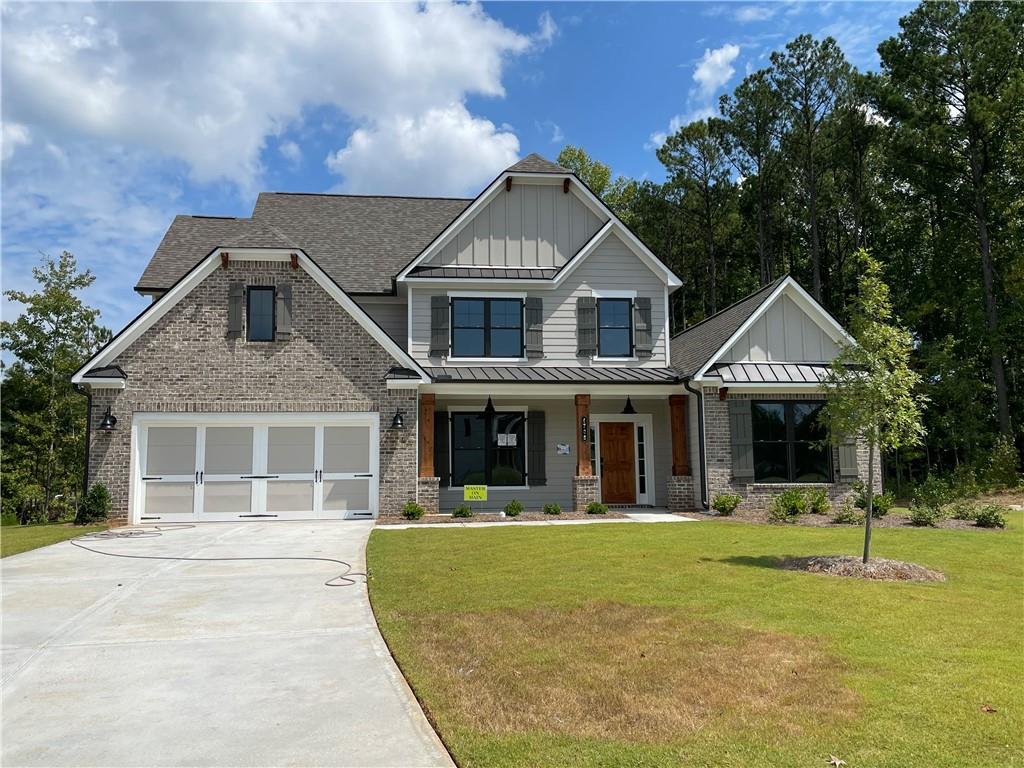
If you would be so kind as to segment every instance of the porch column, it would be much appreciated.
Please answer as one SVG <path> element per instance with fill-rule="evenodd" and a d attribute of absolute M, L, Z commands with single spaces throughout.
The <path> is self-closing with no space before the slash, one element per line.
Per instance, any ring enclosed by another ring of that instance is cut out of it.
<path fill-rule="evenodd" d="M 688 454 L 687 429 L 688 395 L 669 395 L 672 454 L 672 475 L 668 481 L 668 505 L 671 512 L 689 511 L 695 508 L 693 479 L 691 475 Z"/>
<path fill-rule="evenodd" d="M 419 461 L 417 485 L 417 500 L 427 513 L 436 514 L 439 510 L 439 478 L 435 475 L 434 454 L 435 393 L 421 393 L 419 397 L 419 415 L 418 422 L 419 438 L 418 442 Z"/>
<path fill-rule="evenodd" d="M 588 477 L 593 476 L 592 459 L 590 453 L 590 443 L 589 436 L 591 395 L 575 395 L 577 459 L 576 475 L 580 477 Z"/>

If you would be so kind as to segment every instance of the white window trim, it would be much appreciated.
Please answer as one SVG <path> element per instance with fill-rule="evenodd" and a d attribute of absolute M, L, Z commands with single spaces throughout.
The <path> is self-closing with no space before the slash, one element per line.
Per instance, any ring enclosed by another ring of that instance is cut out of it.
<path fill-rule="evenodd" d="M 591 294 L 594 298 L 603 299 L 601 298 L 622 299 L 637 299 L 637 290 L 592 289 Z"/>
<path fill-rule="evenodd" d="M 456 413 L 470 413 L 476 411 L 482 413 L 486 406 L 486 401 L 477 406 L 473 404 L 449 405 L 447 409 L 449 437 L 448 444 L 449 455 L 448 466 L 450 480 L 452 473 L 454 447 L 451 432 L 452 427 L 451 414 Z M 494 405 L 495 411 L 504 412 L 523 413 L 525 418 L 524 429 L 524 461 L 528 464 L 529 458 L 528 448 L 529 444 L 529 429 L 528 406 L 522 405 L 504 405 L 500 406 Z M 527 484 L 519 486 L 486 486 L 497 491 L 523 491 L 528 490 L 532 487 Z M 449 485 L 448 490 L 456 491 L 464 489 L 464 486 Z M 528 477 L 528 465 L 525 472 Z"/>
<path fill-rule="evenodd" d="M 606 290 L 592 289 L 591 294 L 596 300 L 607 299 L 630 299 L 630 348 L 634 350 L 634 355 L 626 357 L 606 356 L 600 356 L 600 314 L 599 305 L 595 304 L 596 338 L 597 354 L 592 359 L 597 362 L 639 362 L 639 358 L 635 354 L 635 326 L 634 321 L 635 301 L 638 293 L 634 290 Z"/>
<path fill-rule="evenodd" d="M 525 354 L 526 340 L 525 304 L 527 294 L 519 292 L 509 292 L 496 295 L 494 291 L 448 291 L 450 324 L 449 333 L 449 354 L 444 358 L 448 362 L 466 364 L 496 364 L 527 363 L 528 359 Z M 521 334 L 523 355 L 518 357 L 496 357 L 458 356 L 454 355 L 454 325 L 451 306 L 452 298 L 510 299 L 519 299 L 521 303 Z"/>
<path fill-rule="evenodd" d="M 595 433 L 594 454 L 593 460 L 600 493 L 601 474 L 600 469 L 600 422 L 630 422 L 634 424 L 634 472 L 636 505 L 653 505 L 656 500 L 654 474 L 654 435 L 652 414 L 637 413 L 639 414 L 591 414 L 591 425 Z M 639 487 L 640 472 L 636 436 L 636 425 L 645 427 L 645 449 L 646 463 L 645 474 L 647 491 L 641 495 Z"/>
<path fill-rule="evenodd" d="M 483 298 L 506 299 L 520 299 L 524 300 L 528 297 L 526 292 L 493 290 L 487 291 L 465 290 L 449 290 L 446 295 L 450 298 Z"/>

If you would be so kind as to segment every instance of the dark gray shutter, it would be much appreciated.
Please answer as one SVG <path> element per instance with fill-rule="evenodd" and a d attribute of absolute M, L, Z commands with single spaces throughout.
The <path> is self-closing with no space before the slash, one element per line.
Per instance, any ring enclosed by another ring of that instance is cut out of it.
<path fill-rule="evenodd" d="M 448 354 L 449 348 L 449 322 L 450 314 L 448 297 L 444 295 L 433 295 L 431 299 L 431 338 L 429 356 L 444 356 Z"/>
<path fill-rule="evenodd" d="M 593 297 L 578 297 L 577 302 L 577 357 L 595 357 L 597 352 L 597 299 Z"/>
<path fill-rule="evenodd" d="M 275 340 L 282 341 L 290 340 L 292 325 L 292 291 L 290 283 L 282 283 L 277 286 L 275 299 L 276 303 L 275 314 Z"/>
<path fill-rule="evenodd" d="M 735 479 L 750 482 L 754 480 L 754 468 L 752 442 L 752 431 L 751 402 L 747 400 L 728 400 L 733 475 Z"/>
<path fill-rule="evenodd" d="M 653 343 L 652 336 L 652 326 L 651 301 L 649 297 L 637 297 L 634 301 L 634 347 L 637 358 L 650 358 L 652 354 Z"/>
<path fill-rule="evenodd" d="M 543 357 L 543 301 L 542 297 L 527 296 L 525 300 L 525 352 L 527 358 L 536 359 Z"/>
<path fill-rule="evenodd" d="M 449 487 L 450 483 L 449 449 L 450 427 L 450 414 L 446 411 L 437 410 L 435 412 L 434 427 L 434 470 L 440 481 L 440 487 Z"/>
<path fill-rule="evenodd" d="M 527 480 L 530 487 L 547 485 L 546 468 L 546 446 L 545 415 L 544 411 L 530 411 L 527 420 Z"/>
<path fill-rule="evenodd" d="M 228 321 L 227 338 L 240 338 L 242 331 L 242 318 L 244 294 L 244 285 L 240 282 L 231 282 L 229 285 L 228 298 Z"/>
<path fill-rule="evenodd" d="M 854 479 L 858 477 L 857 446 L 855 437 L 845 437 L 838 447 L 840 471 L 840 477 L 844 479 Z"/>

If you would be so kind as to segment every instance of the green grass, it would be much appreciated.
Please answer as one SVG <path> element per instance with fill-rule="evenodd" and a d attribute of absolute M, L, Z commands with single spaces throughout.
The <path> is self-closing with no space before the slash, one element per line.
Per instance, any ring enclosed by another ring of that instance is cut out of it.
<path fill-rule="evenodd" d="M 637 765 L 818 766 L 835 755 L 855 766 L 997 766 L 1024 765 L 1024 514 L 1014 512 L 1007 531 L 875 529 L 873 555 L 919 563 L 947 574 L 945 584 L 873 582 L 778 570 L 772 565 L 777 556 L 860 553 L 862 530 L 716 523 L 374 531 L 368 546 L 369 588 L 375 614 L 389 647 L 460 766 Z"/>
<path fill-rule="evenodd" d="M 6 557 L 63 541 L 80 535 L 106 529 L 107 525 L 75 526 L 64 523 L 53 523 L 22 526 L 6 526 L 0 527 L 0 557 Z"/>

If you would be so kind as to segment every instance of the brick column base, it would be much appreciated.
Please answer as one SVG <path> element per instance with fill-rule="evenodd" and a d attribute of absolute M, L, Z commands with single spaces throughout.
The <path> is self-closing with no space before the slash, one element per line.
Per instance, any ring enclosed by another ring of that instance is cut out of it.
<path fill-rule="evenodd" d="M 667 483 L 668 497 L 668 507 L 671 512 L 682 512 L 693 511 L 696 507 L 694 499 L 694 486 L 692 476 L 678 475 L 669 476 Z"/>
<path fill-rule="evenodd" d="M 573 478 L 573 509 L 577 512 L 582 512 L 586 511 L 587 505 L 592 502 L 599 501 L 599 479 L 595 476 L 577 476 Z"/>
<path fill-rule="evenodd" d="M 417 479 L 417 502 L 423 507 L 426 514 L 435 514 L 439 512 L 439 477 L 421 477 Z"/>

